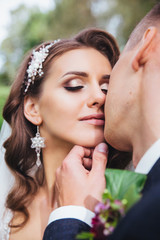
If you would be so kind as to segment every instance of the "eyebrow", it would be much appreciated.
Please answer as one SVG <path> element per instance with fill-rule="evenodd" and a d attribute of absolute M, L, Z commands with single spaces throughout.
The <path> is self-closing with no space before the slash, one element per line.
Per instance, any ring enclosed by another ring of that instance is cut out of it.
<path fill-rule="evenodd" d="M 76 71 L 71 71 L 66 73 L 61 77 L 63 77 L 67 75 L 76 75 L 84 77 L 88 77 L 88 74 L 84 72 Z M 107 80 L 111 79 L 110 78 L 110 75 L 108 74 L 105 75 L 104 76 L 103 74 L 102 79 Z"/>
<path fill-rule="evenodd" d="M 84 72 L 76 71 L 71 71 L 66 73 L 61 77 L 63 77 L 67 75 L 76 75 L 84 77 L 88 77 L 88 74 Z"/>
<path fill-rule="evenodd" d="M 110 76 L 111 75 L 107 74 L 101 77 L 103 78 L 101 79 L 108 80 L 110 79 Z"/>

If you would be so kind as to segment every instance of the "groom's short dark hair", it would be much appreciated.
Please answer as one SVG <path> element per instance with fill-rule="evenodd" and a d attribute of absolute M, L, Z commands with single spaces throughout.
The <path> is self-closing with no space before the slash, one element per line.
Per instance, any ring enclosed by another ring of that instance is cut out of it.
<path fill-rule="evenodd" d="M 127 45 L 127 49 L 129 49 L 134 48 L 139 41 L 140 41 L 143 36 L 143 35 L 147 28 L 152 26 L 156 26 L 159 30 L 160 32 L 160 3 L 157 3 L 148 13 L 144 18 L 140 21 L 132 32 L 129 38 Z"/>

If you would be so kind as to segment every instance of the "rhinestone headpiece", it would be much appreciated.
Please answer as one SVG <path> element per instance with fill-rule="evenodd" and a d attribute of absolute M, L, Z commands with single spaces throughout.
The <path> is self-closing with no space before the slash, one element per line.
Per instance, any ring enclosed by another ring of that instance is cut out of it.
<path fill-rule="evenodd" d="M 34 84 L 35 79 L 36 75 L 42 76 L 44 74 L 43 69 L 42 63 L 43 63 L 49 54 L 49 48 L 50 48 L 56 43 L 60 41 L 60 39 L 59 39 L 45 46 L 44 45 L 38 50 L 37 51 L 33 50 L 31 58 L 31 60 L 28 67 L 26 71 L 28 75 L 27 82 L 26 80 L 24 94 L 26 94 L 31 83 Z"/>

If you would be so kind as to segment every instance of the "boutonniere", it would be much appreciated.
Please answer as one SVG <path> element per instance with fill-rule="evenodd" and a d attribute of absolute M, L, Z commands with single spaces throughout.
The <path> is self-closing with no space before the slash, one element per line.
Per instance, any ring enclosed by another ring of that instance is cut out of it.
<path fill-rule="evenodd" d="M 77 235 L 76 239 L 83 239 L 94 240 L 92 239 L 100 240 L 107 239 L 107 236 L 111 234 L 114 230 L 120 220 L 126 213 L 141 197 L 141 192 L 147 177 L 146 175 L 133 172 L 132 171 L 115 169 L 106 169 L 105 173 L 106 181 L 107 186 L 103 194 L 102 200 L 103 199 L 102 203 L 98 203 L 95 208 L 95 216 L 92 220 L 92 227 L 90 232 L 83 232 Z"/>

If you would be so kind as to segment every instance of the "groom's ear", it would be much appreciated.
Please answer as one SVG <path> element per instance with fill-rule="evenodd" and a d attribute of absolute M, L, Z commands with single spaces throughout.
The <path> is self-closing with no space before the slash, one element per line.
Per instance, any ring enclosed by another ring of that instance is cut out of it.
<path fill-rule="evenodd" d="M 138 45 L 136 52 L 132 60 L 132 67 L 134 71 L 138 71 L 140 66 L 144 65 L 148 60 L 150 57 L 150 53 L 152 52 L 155 42 L 155 37 L 157 33 L 157 28 L 155 27 L 149 27 L 145 32 L 142 39 Z"/>
<path fill-rule="evenodd" d="M 39 112 L 39 106 L 36 99 L 35 99 L 31 97 L 26 96 L 24 99 L 24 114 L 26 118 L 27 119 L 32 123 L 35 125 L 40 125 L 42 123 L 42 119 Z"/>

